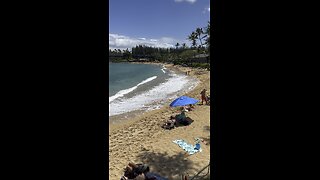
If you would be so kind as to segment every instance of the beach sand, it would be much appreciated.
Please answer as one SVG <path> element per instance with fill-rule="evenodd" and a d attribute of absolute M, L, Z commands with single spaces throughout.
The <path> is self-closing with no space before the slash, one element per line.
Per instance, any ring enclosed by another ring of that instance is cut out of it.
<path fill-rule="evenodd" d="M 196 105 L 195 110 L 187 112 L 186 115 L 194 121 L 188 126 L 180 126 L 170 130 L 165 130 L 160 127 L 164 121 L 169 119 L 171 115 L 178 114 L 180 111 L 176 108 L 170 108 L 168 103 L 168 105 L 156 110 L 149 111 L 132 118 L 124 123 L 111 124 L 109 127 L 109 178 L 112 180 L 119 180 L 123 174 L 123 170 L 129 162 L 138 163 L 144 163 L 149 165 L 151 171 L 169 179 L 181 179 L 181 174 L 188 174 L 192 176 L 209 164 L 210 158 L 210 106 L 206 105 Z M 170 64 L 165 64 L 165 67 L 169 69 L 182 72 L 191 71 L 189 75 L 197 78 L 201 82 L 192 90 L 184 95 L 186 95 L 200 100 L 200 93 L 205 87 L 208 96 L 210 93 L 210 72 L 205 70 L 190 68 L 188 67 L 174 66 Z M 181 139 L 185 140 L 189 144 L 195 144 L 195 138 L 201 138 L 207 141 L 207 145 L 202 142 L 200 143 L 202 151 L 189 156 L 185 151 L 176 144 L 171 141 Z"/>

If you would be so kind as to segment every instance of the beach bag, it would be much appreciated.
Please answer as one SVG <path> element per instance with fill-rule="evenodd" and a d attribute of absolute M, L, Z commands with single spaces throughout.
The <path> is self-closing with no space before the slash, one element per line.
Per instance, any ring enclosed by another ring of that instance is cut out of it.
<path fill-rule="evenodd" d="M 198 143 L 197 142 L 194 149 L 196 150 L 200 150 L 200 144 Z"/>

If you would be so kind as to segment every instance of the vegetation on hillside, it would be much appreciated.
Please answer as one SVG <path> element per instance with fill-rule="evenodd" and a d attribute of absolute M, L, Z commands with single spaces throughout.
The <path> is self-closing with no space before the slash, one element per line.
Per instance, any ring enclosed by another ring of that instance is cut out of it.
<path fill-rule="evenodd" d="M 176 42 L 175 47 L 167 48 L 160 48 L 142 45 L 137 45 L 130 50 L 128 49 L 124 50 L 118 49 L 109 49 L 109 61 L 114 62 L 130 62 L 134 61 L 157 62 L 163 62 L 195 67 L 205 68 L 209 69 L 210 59 L 210 22 L 208 22 L 207 26 L 203 28 L 196 28 L 187 38 L 191 43 L 191 47 L 188 47 L 185 43 L 181 44 L 177 43 Z"/>

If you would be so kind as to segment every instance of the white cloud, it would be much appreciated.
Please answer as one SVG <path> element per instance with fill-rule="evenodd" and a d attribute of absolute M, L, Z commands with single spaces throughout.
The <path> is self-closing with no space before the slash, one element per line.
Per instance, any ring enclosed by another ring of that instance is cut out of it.
<path fill-rule="evenodd" d="M 109 49 L 121 49 L 123 50 L 128 48 L 129 50 L 137 45 L 144 45 L 148 46 L 166 48 L 175 47 L 175 45 L 178 41 L 180 43 L 178 44 L 186 43 L 188 42 L 184 40 L 184 41 L 179 40 L 169 37 L 163 37 L 158 39 L 152 38 L 154 39 L 140 38 L 135 38 L 127 36 L 116 34 L 109 33 Z"/>
<path fill-rule="evenodd" d="M 209 7 L 205 7 L 203 11 L 202 10 L 202 14 L 203 12 L 204 14 L 208 12 L 209 14 L 210 12 L 210 4 Z"/>
<path fill-rule="evenodd" d="M 191 3 L 192 4 L 196 2 L 198 0 L 175 0 L 175 2 L 181 2 L 185 1 Z"/>

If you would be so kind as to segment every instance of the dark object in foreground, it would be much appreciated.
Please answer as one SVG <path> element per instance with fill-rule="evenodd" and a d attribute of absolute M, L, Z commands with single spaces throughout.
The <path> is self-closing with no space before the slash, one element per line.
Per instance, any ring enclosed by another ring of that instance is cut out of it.
<path fill-rule="evenodd" d="M 207 98 L 207 105 L 210 105 L 210 95 L 208 95 Z"/>
<path fill-rule="evenodd" d="M 178 116 L 177 115 L 176 120 L 177 124 L 175 125 L 182 125 L 186 126 L 191 124 L 191 121 L 190 123 L 188 119 L 189 119 L 191 118 L 185 117 L 181 118 Z"/>
<path fill-rule="evenodd" d="M 149 172 L 150 169 L 149 168 L 147 165 L 139 164 L 129 163 L 127 167 L 124 170 L 124 176 L 126 177 L 121 177 L 120 180 L 131 179 L 133 179 L 137 177 L 137 176 L 142 174 L 145 173 Z"/>
<path fill-rule="evenodd" d="M 124 170 L 124 174 L 120 179 L 120 180 L 124 180 L 133 179 L 137 178 L 138 176 L 143 177 L 144 177 L 145 180 L 166 180 L 168 179 L 164 178 L 157 174 L 153 173 L 150 172 L 150 169 L 148 165 L 144 164 L 139 164 L 129 163 L 127 167 Z"/>
<path fill-rule="evenodd" d="M 168 120 L 168 121 L 164 123 L 161 127 L 165 129 L 170 129 L 168 130 L 173 129 L 175 128 L 175 119 L 174 121 L 172 120 Z"/>
<path fill-rule="evenodd" d="M 194 121 L 189 118 L 184 116 L 182 116 L 179 114 L 180 115 L 172 116 L 171 115 L 170 120 L 168 120 L 161 126 L 162 128 L 170 130 L 182 125 L 183 126 L 187 126 L 189 125 Z"/>

